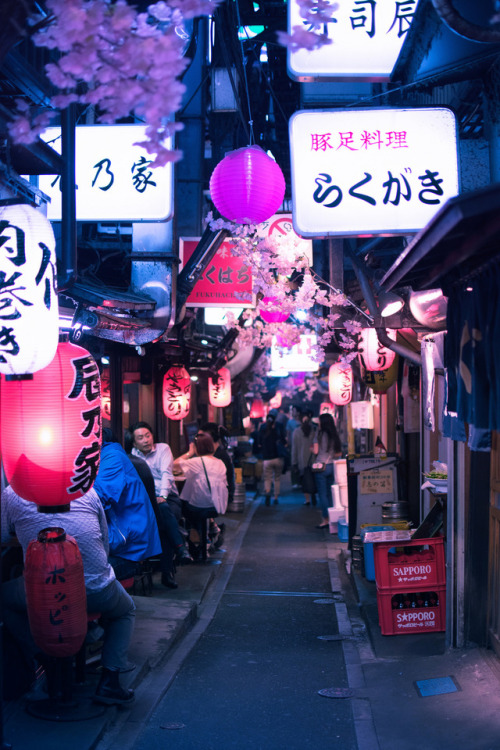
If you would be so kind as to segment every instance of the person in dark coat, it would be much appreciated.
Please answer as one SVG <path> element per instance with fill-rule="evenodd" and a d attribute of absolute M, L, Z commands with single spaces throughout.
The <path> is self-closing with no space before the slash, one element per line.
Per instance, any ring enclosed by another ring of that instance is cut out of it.
<path fill-rule="evenodd" d="M 274 487 L 274 504 L 278 504 L 280 488 L 281 476 L 283 472 L 284 462 L 283 456 L 286 449 L 284 432 L 280 424 L 276 422 L 276 414 L 273 409 L 268 415 L 266 421 L 261 426 L 259 430 L 259 440 L 263 464 L 264 489 L 265 493 L 265 505 L 270 506 L 271 491 Z"/>

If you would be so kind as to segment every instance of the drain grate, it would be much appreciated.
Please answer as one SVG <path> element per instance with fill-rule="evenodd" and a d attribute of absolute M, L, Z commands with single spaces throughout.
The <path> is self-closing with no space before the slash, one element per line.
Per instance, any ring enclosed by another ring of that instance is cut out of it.
<path fill-rule="evenodd" d="M 416 681 L 415 685 L 420 696 L 425 697 L 439 695 L 456 692 L 461 689 L 459 685 L 451 675 L 446 677 L 429 679 Z"/>

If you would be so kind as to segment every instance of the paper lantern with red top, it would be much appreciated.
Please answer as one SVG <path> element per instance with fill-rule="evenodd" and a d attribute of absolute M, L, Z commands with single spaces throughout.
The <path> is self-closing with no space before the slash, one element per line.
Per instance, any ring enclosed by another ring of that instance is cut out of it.
<path fill-rule="evenodd" d="M 228 368 L 223 367 L 218 372 L 216 378 L 209 377 L 208 384 L 209 400 L 211 405 L 217 407 L 227 407 L 231 402 L 231 374 Z"/>
<path fill-rule="evenodd" d="M 374 328 L 367 328 L 362 330 L 358 349 L 364 368 L 369 371 L 379 371 L 387 369 L 391 366 L 394 360 L 396 353 L 381 344 Z M 390 339 L 396 340 L 396 332 L 386 328 L 386 332 Z"/>
<path fill-rule="evenodd" d="M 277 390 L 274 396 L 269 400 L 269 404 L 270 408 L 274 409 L 278 409 L 281 407 L 282 401 L 282 395 L 281 391 Z"/>
<path fill-rule="evenodd" d="M 166 417 L 175 421 L 179 421 L 187 417 L 190 409 L 191 391 L 191 380 L 188 372 L 184 366 L 173 366 L 168 369 L 164 376 L 163 383 L 163 410 Z"/>
<path fill-rule="evenodd" d="M 50 364 L 27 379 L 5 378 L 1 390 L 1 451 L 7 481 L 18 495 L 43 507 L 63 506 L 91 490 L 99 467 L 101 440 L 100 376 L 96 362 L 87 350 L 68 341 L 59 344 L 54 358 Z"/>
<path fill-rule="evenodd" d="M 264 418 L 265 412 L 265 406 L 263 400 L 259 398 L 255 398 L 252 402 L 250 410 L 250 418 L 255 419 L 260 419 Z"/>
<path fill-rule="evenodd" d="M 283 201 L 286 186 L 283 174 L 277 163 L 258 146 L 254 145 L 229 152 L 215 168 L 210 179 L 210 191 L 212 200 L 222 216 L 237 223 L 261 223 L 270 218 L 279 208 Z"/>
<path fill-rule="evenodd" d="M 77 653 L 85 640 L 87 629 L 86 594 L 82 557 L 76 540 L 59 527 L 50 527 L 40 531 L 36 540 L 30 542 L 26 553 L 24 575 L 28 616 L 31 632 L 36 645 L 46 654 L 57 657 L 68 657 Z"/>
<path fill-rule="evenodd" d="M 329 402 L 322 402 L 320 405 L 319 414 L 329 414 L 333 416 L 334 418 L 338 415 L 336 413 L 336 409 L 335 405 Z"/>
<path fill-rule="evenodd" d="M 348 364 L 338 362 L 330 366 L 329 371 L 329 396 L 332 404 L 341 406 L 349 404 L 352 398 L 353 376 L 352 367 Z"/>
<path fill-rule="evenodd" d="M 56 259 L 54 234 L 50 223 L 42 212 L 28 205 L 13 205 L 0 208 L 0 275 L 2 296 L 0 334 L 0 372 L 9 375 L 31 374 L 47 366 L 52 360 L 57 349 L 59 334 L 58 300 L 55 288 Z"/>
<path fill-rule="evenodd" d="M 280 303 L 277 297 L 263 297 L 259 304 L 259 315 L 265 322 L 272 323 L 281 323 L 286 321 L 289 317 L 289 313 L 284 312 L 280 309 Z"/>

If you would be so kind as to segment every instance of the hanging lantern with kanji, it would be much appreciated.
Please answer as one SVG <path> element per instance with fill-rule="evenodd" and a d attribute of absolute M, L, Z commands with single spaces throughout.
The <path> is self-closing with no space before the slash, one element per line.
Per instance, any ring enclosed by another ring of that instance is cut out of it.
<path fill-rule="evenodd" d="M 270 408 L 274 409 L 278 409 L 281 407 L 282 401 L 282 394 L 280 390 L 277 390 L 274 396 L 269 400 L 269 404 Z"/>
<path fill-rule="evenodd" d="M 252 402 L 249 415 L 251 419 L 260 419 L 264 418 L 265 412 L 265 408 L 263 400 L 259 398 L 254 398 Z"/>
<path fill-rule="evenodd" d="M 331 365 L 329 369 L 329 396 L 332 404 L 341 406 L 349 404 L 352 398 L 353 378 L 353 374 L 352 367 L 348 364 L 338 362 Z"/>
<path fill-rule="evenodd" d="M 28 205 L 13 205 L 0 208 L 0 269 L 1 291 L 0 314 L 0 373 L 11 375 L 31 374 L 47 366 L 53 359 L 57 349 L 59 332 L 58 301 L 55 286 L 56 263 L 54 234 L 50 223 L 40 211 Z"/>
<path fill-rule="evenodd" d="M 393 363 L 396 353 L 381 344 L 379 340 L 375 329 L 371 328 L 364 328 L 361 332 L 358 350 L 364 368 L 369 371 L 379 371 L 388 369 Z M 388 329 L 385 330 L 390 339 L 396 340 L 396 331 Z"/>
<path fill-rule="evenodd" d="M 262 223 L 274 215 L 283 202 L 286 184 L 283 174 L 277 163 L 258 146 L 253 145 L 230 152 L 217 165 L 212 173 L 209 186 L 212 200 L 222 216 L 237 223 Z"/>
<path fill-rule="evenodd" d="M 219 407 L 227 407 L 231 402 L 231 374 L 228 368 L 224 367 L 220 369 L 215 377 L 209 377 L 208 384 L 209 401 L 212 406 Z"/>
<path fill-rule="evenodd" d="M 163 393 L 162 397 L 164 414 L 168 418 L 175 421 L 179 421 L 187 417 L 190 409 L 191 391 L 191 380 L 188 372 L 184 366 L 173 366 L 168 369 L 164 376 L 163 383 Z"/>
<path fill-rule="evenodd" d="M 259 314 L 263 321 L 269 323 L 284 323 L 289 317 L 289 313 L 282 310 L 278 298 L 274 297 L 263 297 L 259 304 Z"/>
<path fill-rule="evenodd" d="M 396 382 L 398 370 L 398 357 L 396 356 L 390 367 L 382 371 L 369 371 L 362 369 L 362 381 L 376 394 L 383 394 L 387 392 L 392 385 Z"/>
<path fill-rule="evenodd" d="M 97 364 L 89 352 L 83 348 L 70 342 L 59 343 L 54 359 L 48 366 L 34 373 L 29 379 L 5 376 L 1 391 L 1 453 L 7 481 L 18 495 L 42 507 L 52 509 L 56 506 L 66 506 L 72 500 L 80 497 L 92 488 L 99 466 L 101 439 L 100 377 Z"/>
<path fill-rule="evenodd" d="M 77 653 L 85 640 L 87 628 L 86 593 L 82 557 L 76 540 L 59 527 L 49 527 L 39 532 L 37 539 L 30 542 L 26 552 L 24 575 L 27 609 L 31 633 L 36 644 L 44 654 L 56 657 L 68 657 Z"/>

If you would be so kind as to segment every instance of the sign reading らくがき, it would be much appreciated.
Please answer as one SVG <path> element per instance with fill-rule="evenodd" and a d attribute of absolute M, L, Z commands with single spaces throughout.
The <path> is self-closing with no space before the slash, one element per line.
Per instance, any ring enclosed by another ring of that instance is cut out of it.
<path fill-rule="evenodd" d="M 425 226 L 446 201 L 458 194 L 458 169 L 456 123 L 454 114 L 446 108 L 424 108 L 420 109 L 319 110 L 298 112 L 290 119 L 290 138 L 292 173 L 293 219 L 295 231 L 303 237 L 391 234 L 416 232 Z"/>

